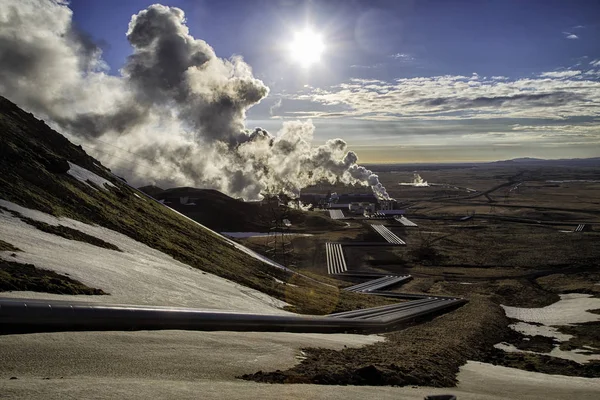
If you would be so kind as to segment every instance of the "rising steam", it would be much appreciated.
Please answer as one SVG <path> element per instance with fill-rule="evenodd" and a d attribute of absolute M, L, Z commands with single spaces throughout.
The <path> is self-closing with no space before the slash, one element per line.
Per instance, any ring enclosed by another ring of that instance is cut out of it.
<path fill-rule="evenodd" d="M 262 129 L 246 130 L 245 125 L 246 111 L 268 95 L 269 89 L 253 76 L 250 66 L 239 56 L 221 60 L 207 43 L 190 36 L 182 9 L 155 4 L 133 16 L 126 33 L 133 50 L 117 76 L 108 75 L 101 51 L 88 37 L 72 26 L 72 12 L 62 0 L 0 0 L 0 92 L 20 105 L 51 121 L 57 127 L 75 137 L 93 154 L 137 184 L 152 182 L 161 186 L 183 185 L 214 188 L 236 197 L 256 199 L 266 192 L 284 192 L 295 197 L 301 188 L 322 181 L 369 185 L 379 198 L 390 198 L 376 175 L 357 164 L 358 156 L 347 149 L 343 139 L 333 139 L 318 147 L 312 145 L 314 128 L 311 122 L 285 122 L 279 132 L 274 135 Z"/>
<path fill-rule="evenodd" d="M 417 172 L 413 176 L 413 180 L 412 182 L 404 183 L 399 183 L 399 185 L 407 186 L 422 187 L 427 187 L 429 186 L 428 182 L 423 179 Z"/>

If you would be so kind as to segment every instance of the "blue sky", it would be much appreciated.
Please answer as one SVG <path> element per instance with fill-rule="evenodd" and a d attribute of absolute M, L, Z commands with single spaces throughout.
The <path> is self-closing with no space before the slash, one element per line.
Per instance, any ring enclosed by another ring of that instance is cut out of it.
<path fill-rule="evenodd" d="M 316 128 L 316 141 L 342 136 L 366 162 L 408 162 L 490 160 L 529 156 L 548 158 L 600 156 L 600 1 L 511 0 L 473 1 L 420 0 L 400 1 L 305 1 L 279 0 L 206 1 L 179 0 L 161 2 L 184 9 L 191 35 L 209 42 L 220 58 L 240 54 L 271 90 L 269 96 L 249 111 L 247 124 L 277 131 L 283 120 L 311 118 Z M 71 0 L 74 22 L 102 45 L 104 58 L 115 76 L 131 51 L 125 35 L 131 16 L 154 2 L 141 0 L 115 1 Z M 296 65 L 290 55 L 289 45 L 295 32 L 307 25 L 322 35 L 326 50 L 320 62 L 307 68 Z"/>

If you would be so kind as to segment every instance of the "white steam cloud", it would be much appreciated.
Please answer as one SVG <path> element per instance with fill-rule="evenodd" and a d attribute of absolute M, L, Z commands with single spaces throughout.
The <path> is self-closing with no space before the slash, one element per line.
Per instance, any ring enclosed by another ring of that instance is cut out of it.
<path fill-rule="evenodd" d="M 429 186 L 428 182 L 423 179 L 418 173 L 414 173 L 412 182 L 404 183 L 399 183 L 399 185 L 406 186 L 423 187 L 427 187 Z"/>
<path fill-rule="evenodd" d="M 245 130 L 246 111 L 266 97 L 269 91 L 262 81 L 255 78 L 249 65 L 239 56 L 221 60 L 207 43 L 190 35 L 182 9 L 155 4 L 132 17 L 126 34 L 133 50 L 117 76 L 108 75 L 100 47 L 72 25 L 72 13 L 66 2 L 58 0 L 0 0 L 0 92 L 11 100 L 46 119 L 79 140 L 94 155 L 138 184 L 154 183 L 158 185 L 211 187 L 236 197 L 256 199 L 266 192 L 284 192 L 294 197 L 303 187 L 322 181 L 369 185 L 379 198 L 390 198 L 376 175 L 357 164 L 358 159 L 342 139 L 329 140 L 322 146 L 312 146 L 314 127 L 311 122 L 286 122 L 278 133 L 273 135 L 263 129 Z"/>

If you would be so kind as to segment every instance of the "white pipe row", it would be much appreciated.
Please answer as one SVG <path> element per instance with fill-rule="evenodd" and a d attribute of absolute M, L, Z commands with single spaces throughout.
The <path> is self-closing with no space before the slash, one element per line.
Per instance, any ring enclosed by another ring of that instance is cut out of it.
<path fill-rule="evenodd" d="M 386 227 L 382 225 L 371 225 L 375 231 L 381 235 L 386 241 L 393 244 L 403 245 L 407 244 L 405 242 L 393 233 Z"/>
<path fill-rule="evenodd" d="M 395 219 L 403 225 L 409 227 L 417 227 L 418 225 L 403 216 L 399 217 L 395 217 Z"/>
<path fill-rule="evenodd" d="M 347 271 L 347 267 L 343 252 L 341 244 L 335 243 L 326 243 L 326 251 L 328 274 L 340 274 Z"/>
<path fill-rule="evenodd" d="M 330 218 L 336 220 L 340 219 L 344 219 L 345 217 L 342 211 L 337 209 L 335 210 L 329 210 Z"/>

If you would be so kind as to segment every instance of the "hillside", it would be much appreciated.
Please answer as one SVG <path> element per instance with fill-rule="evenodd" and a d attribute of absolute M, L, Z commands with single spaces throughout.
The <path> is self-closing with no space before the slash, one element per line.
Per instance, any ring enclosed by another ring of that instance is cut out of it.
<path fill-rule="evenodd" d="M 161 190 L 155 186 L 146 186 L 139 189 L 158 200 L 162 201 L 166 205 L 216 231 L 223 232 L 268 232 L 272 225 L 272 221 L 276 219 L 282 220 L 282 215 L 292 223 L 290 231 L 321 231 L 344 228 L 345 224 L 331 219 L 320 213 L 275 207 L 257 202 L 246 202 L 232 198 L 216 190 L 184 187 Z"/>
<path fill-rule="evenodd" d="M 149 185 L 142 187 L 138 188 L 138 190 L 140 190 L 149 195 L 154 197 L 155 195 L 164 191 L 164 189 L 154 185 Z"/>
<path fill-rule="evenodd" d="M 128 245 L 137 252 L 129 253 L 124 248 L 125 257 L 106 274 L 117 274 L 128 269 L 147 268 L 147 263 L 134 264 L 142 249 L 147 260 L 157 260 L 157 266 L 164 255 L 175 259 L 168 274 L 174 285 L 179 285 L 178 280 L 187 280 L 182 274 L 178 279 L 177 270 L 186 271 L 184 264 L 239 284 L 252 288 L 286 302 L 296 311 L 307 313 L 323 313 L 329 311 L 364 307 L 381 301 L 349 293 L 338 294 L 338 290 L 264 263 L 236 249 L 232 243 L 175 213 L 158 203 L 139 195 L 83 150 L 46 125 L 4 98 L 0 98 L 0 198 L 3 202 L 0 211 L 3 220 L 0 238 L 8 246 L 19 248 L 23 252 L 0 251 L 0 258 L 18 262 L 35 249 L 30 241 L 31 229 L 45 230 L 36 249 L 37 268 L 51 270 L 61 265 L 49 262 L 45 256 L 60 254 L 68 243 L 82 243 L 71 247 L 72 253 L 67 261 L 79 259 L 82 265 L 87 265 L 86 252 L 95 249 L 95 256 L 106 250 L 116 254 L 118 250 L 104 249 L 90 243 L 89 236 L 100 237 L 106 229 L 112 231 L 103 240 L 119 247 L 121 234 L 137 243 Z M 100 269 L 88 275 L 96 278 L 82 283 L 103 291 L 104 277 Z M 202 280 L 195 274 L 195 290 L 202 292 Z M 0 271 L 0 279 L 10 278 L 10 272 Z M 150 254 L 152 250 L 160 251 L 161 257 Z M 124 272 L 120 280 L 132 279 Z M 139 282 L 124 282 L 134 288 Z M 162 276 L 156 275 L 156 284 L 160 284 Z M 294 285 L 281 284 L 294 279 Z M 16 237 L 26 244 L 14 243 Z M 117 281 L 117 275 L 112 275 L 112 282 Z M 148 284 L 147 290 L 152 290 L 152 285 Z"/>

